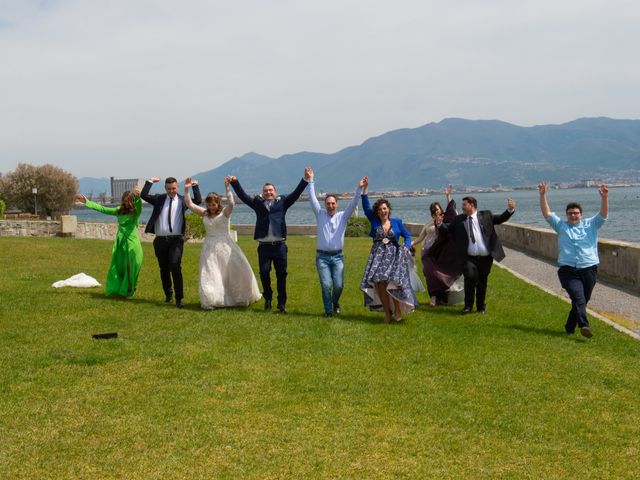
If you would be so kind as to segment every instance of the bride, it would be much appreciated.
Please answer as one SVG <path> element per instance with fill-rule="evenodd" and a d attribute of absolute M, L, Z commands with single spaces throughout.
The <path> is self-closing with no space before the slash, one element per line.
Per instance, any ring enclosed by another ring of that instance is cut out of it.
<path fill-rule="evenodd" d="M 229 180 L 225 177 L 225 186 L 227 198 L 227 204 L 223 209 L 222 198 L 217 193 L 209 193 L 205 199 L 206 208 L 199 207 L 193 203 L 190 196 L 187 200 L 191 186 L 197 184 L 197 180 L 186 178 L 184 188 L 186 206 L 196 214 L 202 216 L 206 234 L 200 256 L 199 293 L 201 306 L 205 309 L 211 309 L 219 307 L 246 306 L 260 299 L 261 295 L 252 269 L 243 252 L 230 236 L 230 218 L 234 203 L 233 196 L 230 192 Z"/>

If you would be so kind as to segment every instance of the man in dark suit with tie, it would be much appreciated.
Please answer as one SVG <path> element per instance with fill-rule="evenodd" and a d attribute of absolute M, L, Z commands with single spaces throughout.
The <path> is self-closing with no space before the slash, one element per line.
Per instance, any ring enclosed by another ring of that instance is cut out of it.
<path fill-rule="evenodd" d="M 144 231 L 156 235 L 153 243 L 155 254 L 158 260 L 163 288 L 165 294 L 166 302 L 171 304 L 174 290 L 176 305 L 179 309 L 183 307 L 183 281 L 181 269 L 181 260 L 184 246 L 185 218 L 186 205 L 182 196 L 178 194 L 178 184 L 176 178 L 170 177 L 165 180 L 165 194 L 149 194 L 152 184 L 161 181 L 157 176 L 146 181 L 141 193 L 141 198 L 147 202 L 153 205 L 153 211 Z M 203 201 L 197 183 L 192 185 L 194 203 L 199 204 Z"/>
<path fill-rule="evenodd" d="M 287 266 L 286 225 L 285 216 L 287 211 L 297 200 L 309 183 L 310 177 L 307 169 L 305 169 L 305 175 L 293 192 L 287 195 L 277 195 L 275 186 L 269 182 L 264 184 L 262 194 L 252 197 L 246 194 L 235 176 L 227 177 L 240 200 L 256 212 L 256 220 L 254 238 L 259 242 L 258 253 L 260 279 L 263 287 L 263 296 L 265 300 L 264 310 L 272 310 L 272 292 L 270 272 L 272 262 L 275 269 L 277 282 L 277 307 L 279 312 L 286 313 L 286 286 Z"/>
<path fill-rule="evenodd" d="M 476 308 L 479 313 L 485 314 L 487 306 L 485 302 L 488 278 L 494 259 L 500 262 L 505 256 L 501 243 L 494 229 L 494 225 L 506 222 L 513 214 L 515 210 L 515 200 L 508 198 L 508 208 L 499 216 L 493 215 L 490 210 L 477 211 L 477 200 L 473 197 L 463 197 L 462 204 L 463 214 L 456 216 L 452 222 L 447 224 L 441 223 L 438 227 L 453 233 L 455 239 L 458 262 L 462 268 L 464 278 L 465 304 L 461 314 L 467 314 L 472 312 L 475 298 Z"/>

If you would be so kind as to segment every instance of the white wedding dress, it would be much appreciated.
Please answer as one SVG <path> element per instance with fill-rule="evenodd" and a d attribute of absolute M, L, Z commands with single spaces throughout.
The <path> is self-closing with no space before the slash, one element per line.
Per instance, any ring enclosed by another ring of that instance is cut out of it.
<path fill-rule="evenodd" d="M 200 302 L 203 309 L 210 309 L 219 307 L 246 306 L 259 300 L 261 296 L 255 276 L 246 257 L 240 248 L 233 240 L 230 235 L 230 219 L 223 212 L 215 217 L 203 216 L 203 222 L 206 230 L 206 234 L 200 256 L 200 269 L 199 288 Z"/>

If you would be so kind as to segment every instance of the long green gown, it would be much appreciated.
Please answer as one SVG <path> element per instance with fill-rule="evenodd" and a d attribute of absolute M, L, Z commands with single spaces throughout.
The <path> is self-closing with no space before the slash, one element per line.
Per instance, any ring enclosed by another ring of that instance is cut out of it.
<path fill-rule="evenodd" d="M 143 257 L 143 252 L 138 233 L 138 224 L 142 208 L 142 202 L 139 196 L 134 198 L 135 213 L 129 214 L 118 214 L 119 207 L 106 207 L 88 200 L 86 202 L 87 207 L 102 213 L 117 216 L 119 226 L 112 252 L 112 257 L 106 281 L 105 296 L 117 295 L 123 297 L 132 297 L 135 291 Z"/>

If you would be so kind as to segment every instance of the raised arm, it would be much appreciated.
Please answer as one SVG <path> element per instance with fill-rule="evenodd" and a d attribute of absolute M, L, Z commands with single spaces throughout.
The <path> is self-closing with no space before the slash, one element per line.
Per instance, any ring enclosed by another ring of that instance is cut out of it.
<path fill-rule="evenodd" d="M 231 186 L 238 196 L 241 201 L 246 205 L 251 208 L 255 210 L 255 204 L 254 199 L 248 196 L 241 186 L 238 180 L 235 176 L 228 176 L 229 182 Z"/>
<path fill-rule="evenodd" d="M 223 208 L 223 213 L 228 219 L 231 215 L 234 207 L 234 198 L 231 192 L 230 187 L 230 182 L 229 177 L 225 177 L 224 181 L 226 194 L 227 198 L 227 205 Z"/>
<path fill-rule="evenodd" d="M 85 204 L 87 208 L 109 215 L 117 215 L 119 207 L 106 207 L 102 205 L 98 204 L 87 199 L 83 194 L 77 193 L 74 199 L 78 202 Z"/>
<path fill-rule="evenodd" d="M 156 183 L 160 181 L 160 177 L 152 177 L 146 181 L 140 195 L 142 199 L 151 204 L 155 205 L 155 200 L 156 202 L 157 195 L 152 195 L 149 193 L 153 183 Z"/>
<path fill-rule="evenodd" d="M 606 185 L 602 184 L 599 189 L 599 193 L 601 197 L 600 215 L 605 218 L 609 217 L 608 216 L 608 189 Z"/>
<path fill-rule="evenodd" d="M 314 174 L 312 169 L 306 166 L 305 171 L 305 177 L 309 176 L 308 177 L 309 187 L 309 199 L 312 210 L 317 219 L 317 217 L 321 210 L 321 207 L 316 197 L 315 187 L 314 182 Z"/>
<path fill-rule="evenodd" d="M 193 202 L 191 197 L 190 192 L 191 187 L 196 187 L 198 182 L 189 177 L 185 179 L 184 190 L 184 200 L 186 207 L 196 214 L 201 216 L 205 216 L 207 211 L 206 208 L 201 207 L 197 205 Z"/>
<path fill-rule="evenodd" d="M 198 182 L 194 180 L 192 185 L 193 197 L 193 203 L 197 205 L 198 206 L 203 203 L 202 202 L 202 198 Z"/>
<path fill-rule="evenodd" d="M 444 191 L 445 197 L 448 205 L 451 201 L 451 194 L 453 190 L 452 186 L 450 183 L 447 188 Z"/>
<path fill-rule="evenodd" d="M 548 203 L 546 196 L 548 189 L 548 184 L 544 182 L 540 182 L 537 187 L 539 192 L 539 203 L 541 212 L 544 218 L 548 218 L 551 214 L 551 210 Z"/>
<path fill-rule="evenodd" d="M 134 196 L 135 215 L 137 219 L 139 218 L 142 212 L 142 201 L 140 196 L 141 192 L 140 188 L 137 185 L 132 192 Z"/>
<path fill-rule="evenodd" d="M 508 198 L 507 208 L 502 214 L 498 216 L 494 215 L 492 217 L 492 221 L 494 225 L 501 224 L 505 222 L 511 218 L 515 212 L 516 203 L 512 198 Z"/>
<path fill-rule="evenodd" d="M 287 209 L 293 205 L 298 199 L 304 190 L 307 186 L 309 182 L 308 177 L 307 167 L 305 170 L 305 176 L 301 180 L 295 190 L 289 194 L 284 197 L 284 208 Z"/>
<path fill-rule="evenodd" d="M 350 202 L 345 209 L 344 214 L 343 214 L 346 221 L 350 218 L 358 203 L 358 198 L 359 198 L 364 187 L 364 177 L 360 181 L 355 191 L 353 199 Z"/>

